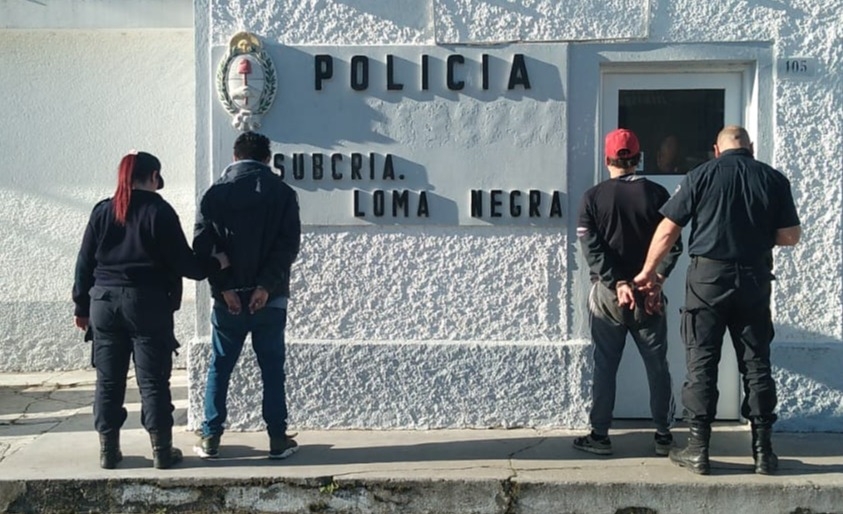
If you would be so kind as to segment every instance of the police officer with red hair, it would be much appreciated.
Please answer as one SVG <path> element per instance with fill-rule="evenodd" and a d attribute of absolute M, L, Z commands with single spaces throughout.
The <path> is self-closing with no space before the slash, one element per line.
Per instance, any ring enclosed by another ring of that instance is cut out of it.
<path fill-rule="evenodd" d="M 174 335 L 173 313 L 180 307 L 182 276 L 198 280 L 228 265 L 227 255 L 219 253 L 207 258 L 198 258 L 188 245 L 176 212 L 156 191 L 164 187 L 160 161 L 154 155 L 144 152 L 131 152 L 120 161 L 117 187 L 113 197 L 99 202 L 92 211 L 77 259 L 73 291 L 75 326 L 93 335 L 92 361 L 97 373 L 94 406 L 95 427 L 100 437 L 100 466 L 112 470 L 122 459 L 118 434 L 127 416 L 124 404 L 129 363 L 133 360 L 142 403 L 142 425 L 149 432 L 153 450 L 153 463 L 156 468 L 168 468 L 183 459 L 181 451 L 172 447 L 173 408 L 169 381 L 172 367 L 172 355 L 178 345 Z"/>

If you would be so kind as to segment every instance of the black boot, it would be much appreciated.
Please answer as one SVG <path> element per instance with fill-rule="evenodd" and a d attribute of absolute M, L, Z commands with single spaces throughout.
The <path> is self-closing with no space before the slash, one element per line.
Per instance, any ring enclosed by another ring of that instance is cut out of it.
<path fill-rule="evenodd" d="M 688 442 L 686 448 L 674 448 L 670 450 L 670 460 L 679 466 L 684 467 L 697 474 L 706 475 L 710 474 L 709 447 L 711 429 L 709 424 L 691 424 Z"/>
<path fill-rule="evenodd" d="M 172 443 L 172 430 L 164 432 L 150 432 L 150 439 L 152 444 L 153 454 L 153 464 L 156 469 L 165 469 L 169 468 L 183 460 L 183 453 L 177 448 L 173 448 Z"/>
<path fill-rule="evenodd" d="M 101 434 L 99 435 L 100 443 L 100 466 L 104 469 L 114 469 L 118 463 L 122 460 L 122 455 L 119 442 L 119 431 L 115 431 L 107 435 Z"/>
<path fill-rule="evenodd" d="M 771 441 L 772 427 L 769 425 L 758 425 L 752 424 L 752 444 L 753 456 L 755 464 L 755 473 L 759 474 L 768 475 L 775 474 L 778 468 L 778 457 L 773 451 Z"/>

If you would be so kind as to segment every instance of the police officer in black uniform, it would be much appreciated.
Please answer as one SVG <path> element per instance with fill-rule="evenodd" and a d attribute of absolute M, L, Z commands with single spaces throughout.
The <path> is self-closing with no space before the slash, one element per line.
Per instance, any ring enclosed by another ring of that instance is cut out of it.
<path fill-rule="evenodd" d="M 176 212 L 156 191 L 163 187 L 160 160 L 147 152 L 132 152 L 121 159 L 116 190 L 113 197 L 97 204 L 92 211 L 77 259 L 73 292 L 75 323 L 78 328 L 93 331 L 93 363 L 97 372 L 94 406 L 95 427 L 100 436 L 100 466 L 106 469 L 113 469 L 122 458 L 119 442 L 119 432 L 127 416 L 124 404 L 128 369 L 132 356 L 141 397 L 143 426 L 149 432 L 153 450 L 153 463 L 156 468 L 168 468 L 183 459 L 181 451 L 172 447 L 173 409 L 169 382 L 172 366 L 172 355 L 178 344 L 174 335 L 173 312 L 179 308 L 181 297 L 181 281 L 183 276 L 198 280 L 228 265 L 227 255 L 219 253 L 207 258 L 198 258 L 188 245 Z"/>
<path fill-rule="evenodd" d="M 690 424 L 690 435 L 687 447 L 670 451 L 672 462 L 699 474 L 709 474 L 709 442 L 718 399 L 717 374 L 725 329 L 729 330 L 735 348 L 745 393 L 741 413 L 751 422 L 753 454 L 756 474 L 773 474 L 779 465 L 772 448 L 771 435 L 777 401 L 775 385 L 771 374 L 770 345 L 774 335 L 770 306 L 773 246 L 793 246 L 799 241 L 801 230 L 788 179 L 781 172 L 753 158 L 753 146 L 745 129 L 738 126 L 727 126 L 718 134 L 714 159 L 690 171 L 661 211 L 665 218 L 656 230 L 643 269 L 635 279 L 637 285 L 646 289 L 654 283 L 656 267 L 686 224 L 691 221 L 689 248 L 691 259 L 686 282 L 686 298 L 681 320 L 681 332 L 686 348 L 687 377 L 682 393 L 686 421 Z"/>

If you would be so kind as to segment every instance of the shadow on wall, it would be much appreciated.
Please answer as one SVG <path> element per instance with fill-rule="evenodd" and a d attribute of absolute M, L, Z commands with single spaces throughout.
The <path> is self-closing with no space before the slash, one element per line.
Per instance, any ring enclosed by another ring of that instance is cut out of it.
<path fill-rule="evenodd" d="M 828 336 L 809 333 L 796 329 L 807 342 L 773 342 L 771 349 L 774 378 L 777 384 L 779 421 L 776 425 L 776 430 L 793 431 L 843 432 L 843 374 L 839 373 L 843 365 L 843 342 L 828 342 Z M 777 324 L 776 331 L 787 332 L 787 328 Z"/>
<path fill-rule="evenodd" d="M 448 89 L 447 62 L 436 55 L 427 55 L 428 89 L 421 89 L 422 73 L 421 54 L 418 62 L 411 62 L 397 55 L 393 56 L 394 80 L 402 84 L 402 89 L 390 91 L 387 87 L 386 49 L 377 47 L 360 55 L 365 58 L 367 72 L 361 79 L 362 62 L 356 69 L 359 80 L 366 79 L 365 89 L 354 92 L 351 82 L 351 57 L 328 54 L 329 63 L 316 64 L 314 55 L 289 46 L 278 45 L 269 48 L 278 69 L 279 85 L 275 102 L 266 117 L 279 117 L 282 121 L 265 130 L 272 140 L 285 144 L 310 145 L 317 148 L 338 148 L 347 143 L 370 144 L 391 144 L 397 142 L 376 130 L 379 124 L 406 124 L 404 132 L 419 137 L 441 137 L 441 133 L 426 135 L 423 127 L 413 126 L 413 120 L 408 118 L 387 119 L 375 105 L 380 101 L 390 104 L 405 103 L 408 107 L 408 117 L 421 104 L 437 107 L 429 101 L 439 98 L 454 102 L 465 96 L 483 102 L 491 102 L 506 97 L 507 101 L 518 102 L 527 98 L 538 101 L 564 101 L 564 92 L 558 64 L 544 61 L 528 56 L 523 56 L 523 70 L 529 70 L 528 76 L 518 75 L 520 79 L 541 81 L 542 86 L 526 89 L 520 80 L 511 90 L 507 88 L 515 70 L 522 68 L 495 55 L 488 55 L 488 90 L 482 87 L 480 54 L 484 53 L 482 47 L 438 47 L 464 56 L 464 62 L 455 67 L 459 76 L 451 78 L 464 83 L 461 90 Z M 330 78 L 316 78 L 318 65 L 325 74 L 330 65 Z M 340 90 L 344 94 L 327 94 Z"/>
<path fill-rule="evenodd" d="M 514 3 L 507 0 L 484 0 L 484 4 L 494 7 L 503 11 L 529 19 L 537 19 L 539 20 L 547 15 L 534 9 L 521 4 Z"/>
<path fill-rule="evenodd" d="M 311 145 L 317 148 L 335 148 L 343 143 L 377 144 L 390 144 L 396 141 L 374 131 L 375 125 L 386 121 L 382 114 L 365 102 L 364 96 L 344 95 L 320 95 L 314 89 L 314 56 L 291 46 L 275 45 L 268 48 L 278 69 L 278 91 L 273 105 L 265 117 L 269 118 L 273 116 L 280 118 L 281 122 L 270 124 L 261 130 L 273 141 L 291 145 Z M 341 80 L 339 70 L 334 69 L 335 82 Z M 335 134 L 343 134 L 342 142 L 335 139 Z M 338 86 L 348 87 L 347 83 Z M 349 77 L 342 76 L 347 81 Z"/>
<path fill-rule="evenodd" d="M 765 19 L 776 20 L 782 15 L 791 27 L 796 27 L 802 22 L 807 15 L 806 10 L 793 7 L 790 2 L 771 0 L 756 0 L 751 4 L 753 8 L 769 11 L 767 15 L 762 17 Z M 673 24 L 679 18 L 674 14 L 677 9 L 681 9 L 680 4 L 671 2 L 655 2 L 651 4 L 652 12 L 650 18 L 650 26 L 668 26 Z M 829 12 L 829 20 L 833 19 L 834 15 Z M 740 19 L 735 17 L 733 12 L 732 15 L 733 19 Z"/>
<path fill-rule="evenodd" d="M 406 28 L 423 31 L 427 26 L 430 21 L 419 17 L 419 11 L 417 7 L 420 3 L 415 0 L 393 0 L 389 2 L 372 2 L 369 0 L 335 0 L 335 3 L 343 4 L 362 13 L 369 14 L 375 18 L 389 21 L 396 25 L 399 29 Z M 426 12 L 426 16 L 430 16 L 430 12 Z"/>
<path fill-rule="evenodd" d="M 277 45 L 270 49 L 279 68 L 278 98 L 267 117 L 275 120 L 262 129 L 280 150 L 273 158 L 274 168 L 293 186 L 305 192 L 353 191 L 353 215 L 375 225 L 405 225 L 409 219 L 415 225 L 452 225 L 459 222 L 459 203 L 473 199 L 456 199 L 443 189 L 463 175 L 474 176 L 470 159 L 452 163 L 447 160 L 450 146 L 473 143 L 486 137 L 494 138 L 506 133 L 499 125 L 508 123 L 499 114 L 508 110 L 500 105 L 516 105 L 525 100 L 562 103 L 564 95 L 558 63 L 513 53 L 512 62 L 488 53 L 486 65 L 489 74 L 481 74 L 483 48 L 432 47 L 431 54 L 403 58 L 378 47 L 354 56 L 327 48 L 305 52 L 298 48 Z M 560 216 L 568 209 L 562 196 L 542 195 L 540 214 L 534 214 L 526 191 L 515 191 L 523 198 L 502 198 L 495 203 L 503 225 L 546 226 L 548 217 Z M 453 131 L 463 132 L 470 123 L 485 124 L 473 139 L 460 140 Z M 459 76 L 447 78 L 448 66 L 443 54 L 464 58 L 456 68 Z M 417 153 L 401 157 L 389 154 L 398 142 Z M 499 223 L 494 214 L 489 216 L 492 200 L 487 197 L 484 217 L 492 226 Z M 434 184 L 426 165 L 434 167 L 439 175 Z M 450 89 L 448 84 L 456 79 L 461 85 L 459 90 Z M 526 88 L 528 68 L 534 87 Z M 349 215 L 352 202 L 345 197 L 330 196 L 349 203 Z M 423 74 L 430 87 L 426 89 L 421 86 Z M 466 97 L 476 101 L 459 104 Z M 386 83 L 394 79 L 392 91 Z"/>

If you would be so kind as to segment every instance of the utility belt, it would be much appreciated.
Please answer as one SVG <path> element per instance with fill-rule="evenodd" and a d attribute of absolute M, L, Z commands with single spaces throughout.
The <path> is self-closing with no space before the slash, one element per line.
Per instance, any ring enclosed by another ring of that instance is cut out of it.
<path fill-rule="evenodd" d="M 772 270 L 773 264 L 771 256 L 760 259 L 752 262 L 748 262 L 735 260 L 724 260 L 714 259 L 702 256 L 691 256 L 691 260 L 692 266 L 700 265 L 705 266 L 712 266 L 727 270 L 736 270 L 737 272 L 752 273 L 765 275 L 769 275 L 769 280 L 775 280 Z"/>
<path fill-rule="evenodd" d="M 762 258 L 754 261 L 726 260 L 715 259 L 702 256 L 691 256 L 691 261 L 706 264 L 713 264 L 727 266 L 735 266 L 751 268 L 765 267 L 769 269 L 772 263 L 772 259 L 767 257 Z"/>

